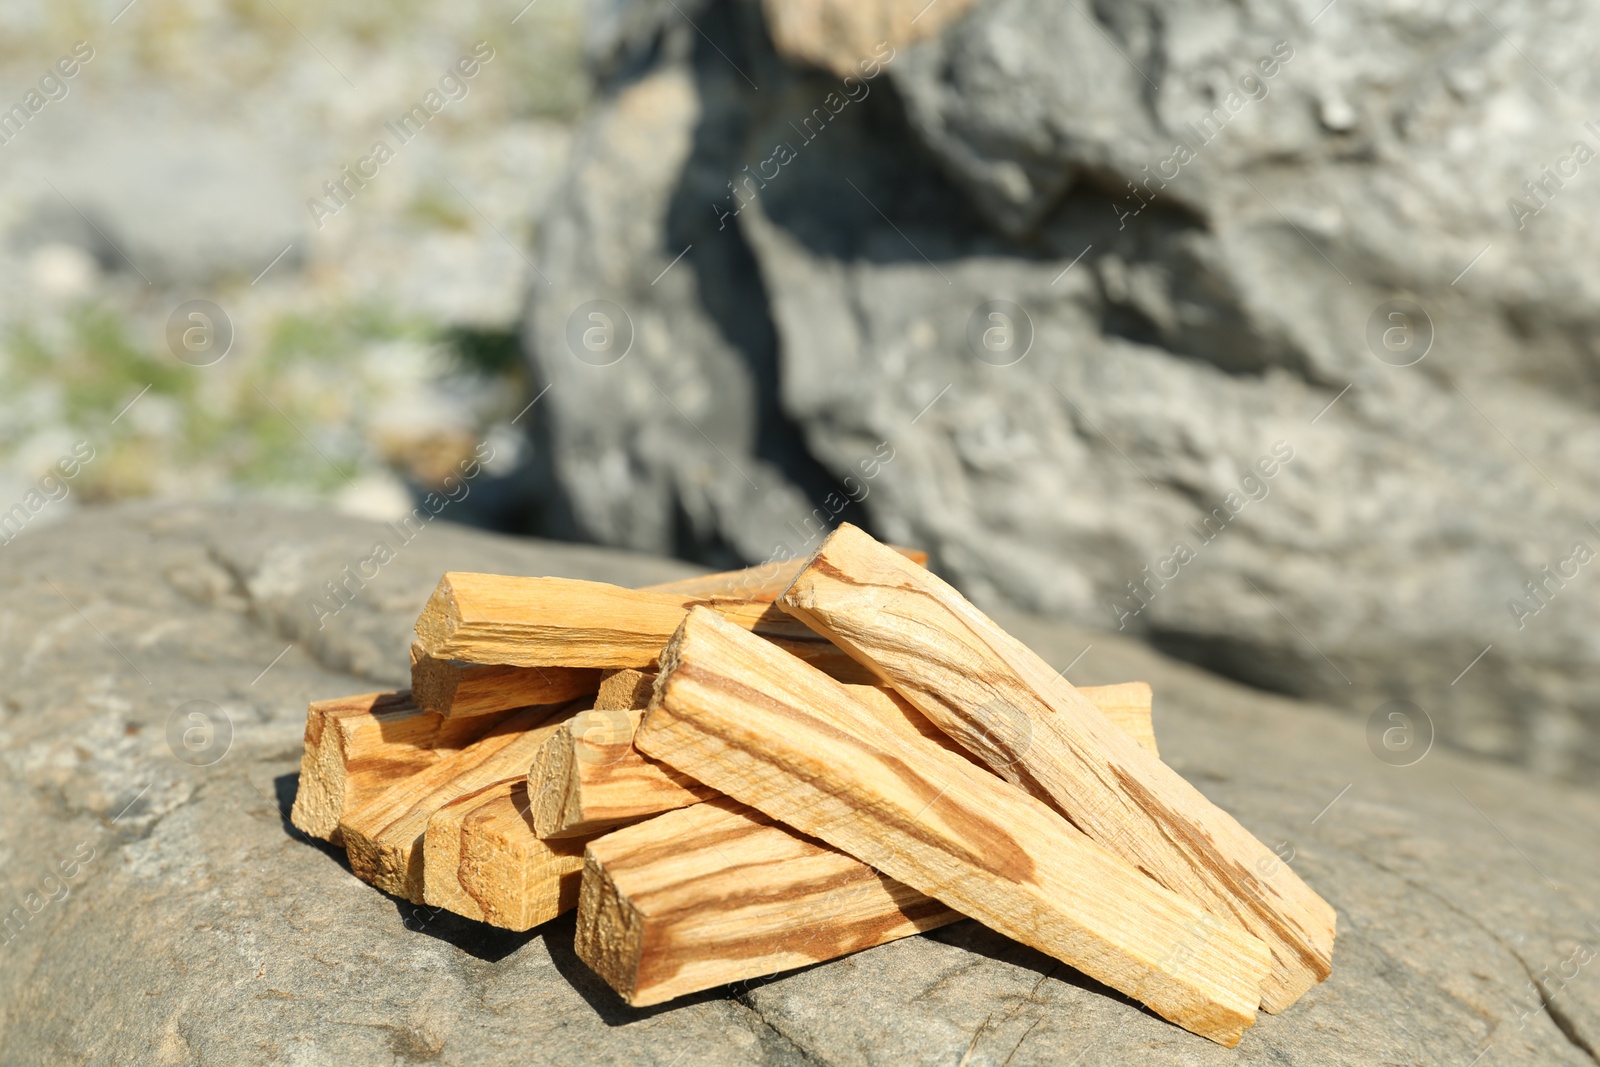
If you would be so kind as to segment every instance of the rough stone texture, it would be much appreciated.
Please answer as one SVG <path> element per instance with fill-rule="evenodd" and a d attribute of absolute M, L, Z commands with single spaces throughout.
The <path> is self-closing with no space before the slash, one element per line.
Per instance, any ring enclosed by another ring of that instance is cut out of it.
<path fill-rule="evenodd" d="M 733 96 L 731 88 L 703 100 L 689 72 L 670 64 L 632 80 L 599 108 L 578 138 L 567 184 L 542 229 L 538 269 L 548 284 L 534 286 L 526 336 L 542 357 L 537 375 L 551 391 L 542 422 L 555 475 L 568 494 L 571 527 L 560 531 L 615 545 L 683 554 L 721 565 L 769 557 L 785 536 L 785 525 L 807 514 L 805 498 L 772 459 L 801 455 L 793 430 L 777 423 L 770 326 L 762 314 L 754 265 L 743 245 L 715 240 L 715 218 L 686 208 L 714 197 L 724 182 L 715 169 L 693 164 L 695 154 L 734 149 L 715 101 Z M 680 17 L 665 48 L 684 52 L 695 31 Z M 610 46 L 626 52 L 631 22 L 623 22 Z M 592 307 L 600 299 L 623 311 Z"/>
<path fill-rule="evenodd" d="M 570 192 L 551 209 L 604 273 L 573 256 L 547 265 L 574 294 L 605 282 L 638 322 L 660 322 L 676 380 L 723 375 L 700 340 L 730 292 L 747 321 L 771 318 L 745 363 L 777 368 L 769 420 L 798 428 L 804 447 L 767 455 L 782 472 L 819 462 L 833 480 L 801 486 L 815 507 L 847 495 L 879 535 L 930 547 L 940 567 L 977 600 L 1141 634 L 1171 652 L 1263 687 L 1336 703 L 1363 717 L 1391 697 L 1417 701 L 1437 719 L 1441 743 L 1579 777 L 1600 763 L 1600 609 L 1574 545 L 1600 555 L 1600 433 L 1592 336 L 1600 280 L 1583 249 L 1599 187 L 1575 161 L 1520 230 L 1506 198 L 1539 205 L 1520 185 L 1600 134 L 1585 127 L 1595 89 L 1578 42 L 1592 37 L 1594 12 L 1540 5 L 1480 11 L 1448 5 L 1335 4 L 1319 14 L 1294 4 L 1161 0 L 1115 5 L 987 0 L 934 39 L 900 47 L 863 100 L 836 77 L 787 67 L 776 58 L 754 0 L 723 0 L 696 16 L 705 37 L 669 20 L 589 122 L 612 138 L 662 136 L 695 148 L 609 177 L 598 217 L 579 217 Z M 567 438 L 653 441 L 675 414 L 551 393 Z M 1379 306 L 1399 296 L 1418 301 L 1431 322 L 1432 349 L 1412 367 L 1369 337 L 1392 325 Z M 635 482 L 591 477 L 586 468 L 562 478 L 592 515 L 641 508 Z M 552 325 L 570 304 L 539 302 L 528 335 L 535 365 L 552 380 L 573 372 Z M 993 299 L 1020 304 L 1031 348 L 981 349 Z M 759 275 L 683 289 L 699 256 L 751 259 Z M 649 83 L 674 86 L 671 118 L 623 107 Z M 703 461 L 634 448 L 658 485 Z M 1294 457 L 1270 479 L 1245 481 L 1279 441 Z M 669 543 L 581 523 L 602 540 L 660 551 Z M 861 464 L 886 442 L 896 457 L 860 491 Z M 718 438 L 729 467 L 746 464 L 748 433 Z M 609 252 L 611 226 L 626 225 L 634 257 Z M 650 280 L 691 239 L 694 251 L 656 287 Z M 663 170 L 677 173 L 680 197 L 662 211 Z M 1220 511 L 1208 540 L 1194 526 Z M 741 411 L 706 407 L 731 426 Z"/>
<path fill-rule="evenodd" d="M 1600 947 L 1593 888 L 1600 876 L 1600 802 L 1591 794 L 1437 748 L 1409 769 L 1378 762 L 1357 725 L 1327 709 L 1260 694 L 1158 656 L 1129 641 L 1035 618 L 1010 618 L 1011 628 L 1081 685 L 1144 677 L 1156 687 L 1156 724 L 1166 759 L 1273 846 L 1339 910 L 1334 975 L 1283 1016 L 1263 1018 L 1234 1053 L 1170 1026 L 1070 971 L 968 922 L 820 966 L 646 1011 L 627 1010 L 573 957 L 571 918 L 517 936 L 394 901 L 353 879 L 339 852 L 299 838 L 289 826 L 306 700 L 403 681 L 408 624 L 446 567 L 645 581 L 682 575 L 682 565 L 602 550 L 498 538 L 432 525 L 319 632 L 305 599 L 383 536 L 380 527 L 314 513 L 145 507 L 83 512 L 0 550 L 0 801 L 4 915 L 37 906 L 27 923 L 0 936 L 0 1064 L 403 1064 L 1013 1064 L 1592 1064 L 1600 1032 L 1600 977 L 1579 962 Z M 234 724 L 231 748 L 209 767 L 178 762 L 164 735 L 170 714 L 188 700 L 212 701 Z M 1528 998 L 1530 975 L 1545 982 L 1549 1009 Z"/>

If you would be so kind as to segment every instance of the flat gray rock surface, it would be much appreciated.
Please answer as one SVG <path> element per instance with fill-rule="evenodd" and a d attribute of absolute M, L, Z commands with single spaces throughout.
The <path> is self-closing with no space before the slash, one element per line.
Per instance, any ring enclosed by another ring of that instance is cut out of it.
<path fill-rule="evenodd" d="M 1156 686 L 1157 733 L 1166 759 L 1279 853 L 1339 910 L 1334 975 L 1284 1015 L 1262 1018 L 1233 1052 L 1173 1027 L 1067 968 L 969 922 L 822 965 L 646 1011 L 630 1011 L 573 956 L 571 917 L 519 936 L 397 902 L 352 878 L 339 851 L 303 839 L 289 825 L 306 701 L 404 683 L 409 624 L 445 568 L 567 575 L 634 584 L 681 574 L 682 565 L 595 549 L 498 538 L 435 524 L 415 537 L 320 628 L 308 601 L 369 555 L 384 528 L 309 512 L 141 507 L 84 512 L 0 548 L 0 919 L 0 1064 L 816 1064 L 1442 1064 L 1592 1064 L 1600 1037 L 1599 798 L 1435 747 L 1411 767 L 1376 758 L 1359 721 L 1229 684 L 1119 638 L 1021 618 L 1007 623 L 1079 685 L 1142 678 Z"/>

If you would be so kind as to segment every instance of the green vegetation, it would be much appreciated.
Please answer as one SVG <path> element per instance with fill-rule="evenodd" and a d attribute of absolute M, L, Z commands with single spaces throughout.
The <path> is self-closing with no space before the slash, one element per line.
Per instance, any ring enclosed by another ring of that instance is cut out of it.
<path fill-rule="evenodd" d="M 228 357 L 210 367 L 190 367 L 139 339 L 142 332 L 104 304 L 90 303 L 72 309 L 56 321 L 17 328 L 0 345 L 0 392 L 12 399 L 0 423 L 0 459 L 36 435 L 58 431 L 108 445 L 112 460 L 89 469 L 85 492 L 97 499 L 117 499 L 160 491 L 159 477 L 198 477 L 215 484 L 326 495 L 364 471 L 382 465 L 366 434 L 376 409 L 396 391 L 415 381 L 417 360 L 400 373 L 383 357 L 388 345 L 412 352 L 440 345 L 436 328 L 370 304 L 291 313 L 272 321 L 258 346 L 242 336 Z M 444 347 L 463 353 L 461 370 L 476 374 L 505 373 L 507 341 L 498 335 L 462 333 Z M 434 362 L 447 371 L 451 362 L 442 358 Z"/>

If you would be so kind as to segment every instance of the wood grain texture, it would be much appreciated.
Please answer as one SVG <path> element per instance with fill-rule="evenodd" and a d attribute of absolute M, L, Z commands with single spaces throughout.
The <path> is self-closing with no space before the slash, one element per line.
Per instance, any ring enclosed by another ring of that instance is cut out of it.
<path fill-rule="evenodd" d="M 688 608 L 701 601 L 678 594 L 631 590 L 603 583 L 551 577 L 524 577 L 454 572 L 445 574 L 416 623 L 416 633 L 424 651 L 430 656 L 467 662 L 535 667 L 558 666 L 612 668 L 653 666 L 660 650 Z"/>
<path fill-rule="evenodd" d="M 594 710 L 624 710 L 646 707 L 654 686 L 655 672 L 626 668 L 604 673 L 593 703 Z"/>
<path fill-rule="evenodd" d="M 870 667 L 861 664 L 825 637 L 771 603 L 711 598 L 705 605 L 730 623 L 761 636 L 786 651 L 844 683 L 857 684 L 876 684 L 878 679 Z"/>
<path fill-rule="evenodd" d="M 424 903 L 424 837 L 429 818 L 441 807 L 458 797 L 494 782 L 524 774 L 539 746 L 565 717 L 567 709 L 533 708 L 511 714 L 480 739 L 399 782 L 366 803 L 344 814 L 339 826 L 353 873 L 378 888 L 416 903 Z"/>
<path fill-rule="evenodd" d="M 600 683 L 601 670 L 590 668 L 562 667 L 525 667 L 469 663 L 432 657 L 415 641 L 411 649 L 412 698 L 420 708 L 448 717 L 465 717 L 489 714 L 524 707 L 564 702 L 595 693 Z"/>
<path fill-rule="evenodd" d="M 665 765 L 641 755 L 632 743 L 643 709 L 600 708 L 607 695 L 603 688 L 595 708 L 574 717 L 546 741 L 533 761 L 528 778 L 535 830 L 543 837 L 563 837 L 622 826 L 711 798 L 715 791 Z M 1153 750 L 1155 741 L 1150 723 L 1150 687 L 1142 682 L 1080 690 L 1098 705 L 1104 699 L 1106 712 Z M 975 759 L 892 690 L 878 686 L 848 684 L 846 690 L 880 714 L 902 717 L 912 728 L 962 756 Z M 611 694 L 617 701 L 649 694 L 654 675 L 624 680 L 634 686 L 627 694 Z"/>
<path fill-rule="evenodd" d="M 338 828 L 340 818 L 397 782 L 419 772 L 492 729 L 503 715 L 453 721 L 415 706 L 408 691 L 364 694 L 309 704 L 297 794 L 291 813 L 291 823 L 307 834 L 337 844 L 343 843 Z"/>
<path fill-rule="evenodd" d="M 855 527 L 844 525 L 829 536 L 778 603 L 873 669 L 945 732 L 983 759 L 996 773 L 1046 802 L 1088 834 L 1177 894 L 1269 944 L 1274 967 L 1260 1002 L 1267 1011 L 1281 1011 L 1330 972 L 1336 919 L 1333 909 L 1239 823 L 1113 724 L 1042 659 L 1002 629 L 947 584 L 889 550 Z"/>
<path fill-rule="evenodd" d="M 836 681 L 706 610 L 696 609 L 666 649 L 654 699 L 634 739 L 640 751 L 847 853 L 894 878 L 1125 993 L 1177 1024 L 1231 1047 L 1252 1023 L 1272 958 L 1266 944 L 1151 881 L 1032 797 L 905 726 L 875 715 Z"/>
<path fill-rule="evenodd" d="M 590 834 L 710 799 L 717 792 L 674 769 L 644 757 L 632 744 L 643 710 L 598 709 L 582 712 L 557 728 L 540 748 L 533 761 L 527 778 L 534 830 L 543 838 L 559 838 Z"/>
<path fill-rule="evenodd" d="M 939 902 L 873 870 L 852 857 L 723 796 L 666 816 L 645 810 L 653 793 L 641 790 L 629 820 L 648 818 L 627 830 L 611 832 L 593 842 L 586 855 L 576 951 L 633 1006 L 649 1005 L 708 988 L 830 959 L 954 921 L 961 916 Z M 845 689 L 877 716 L 911 730 L 970 761 L 975 759 L 889 688 L 848 684 Z M 1132 726 L 1148 734 L 1149 685 L 1134 683 L 1082 691 L 1130 713 Z M 683 778 L 662 764 L 644 759 L 645 766 Z M 670 807 L 683 808 L 687 799 L 680 795 Z M 1145 716 L 1137 716 L 1142 691 Z"/>
<path fill-rule="evenodd" d="M 771 602 L 778 597 L 807 562 L 807 557 L 801 556 L 783 560 L 774 560 L 740 569 L 701 575 L 643 587 L 651 591 L 679 593 L 700 598 L 718 597 Z M 894 550 L 919 565 L 926 565 L 928 556 L 925 551 L 891 545 Z"/>
<path fill-rule="evenodd" d="M 814 839 L 806 837 L 731 799 L 722 798 L 654 818 L 590 841 L 585 858 L 575 946 L 578 955 L 633 1006 L 647 1006 L 704 989 L 833 958 L 956 921 L 959 913 Z"/>
<path fill-rule="evenodd" d="M 1152 690 L 1147 683 L 1136 682 L 1085 688 L 1078 690 L 1151 753 L 1155 752 L 1155 742 L 1151 718 Z M 875 716 L 893 720 L 941 746 L 981 766 L 987 765 L 941 730 L 896 691 L 886 686 L 847 684 L 843 687 L 855 699 L 866 706 Z"/>
<path fill-rule="evenodd" d="M 504 779 L 461 796 L 440 807 L 428 820 L 424 843 L 424 902 L 503 929 L 526 931 L 576 906 L 582 873 L 584 848 L 590 838 L 543 841 L 534 832 L 530 822 L 525 779 Z"/>
<path fill-rule="evenodd" d="M 603 583 L 560 578 L 508 576 L 446 572 L 415 624 L 421 653 L 436 659 L 524 667 L 651 668 L 690 606 L 706 603 L 739 626 L 757 633 L 846 681 L 872 681 L 873 674 L 824 638 L 769 603 L 717 598 L 703 600 L 678 594 L 633 590 Z"/>
<path fill-rule="evenodd" d="M 593 665 L 505 664 L 487 659 L 488 647 L 473 644 L 470 661 L 432 655 L 420 639 L 411 645 L 412 695 L 419 707 L 448 717 L 477 715 L 569 700 L 597 692 L 602 669 Z M 756 609 L 740 612 L 747 600 L 769 605 L 792 580 L 807 560 L 799 558 L 645 587 L 639 592 L 679 594 L 673 601 L 712 599 L 729 602 L 728 613 L 750 618 L 747 625 L 773 627 L 772 635 L 812 647 L 825 663 L 865 681 L 854 661 L 838 659 L 832 646 L 821 647 L 808 629 L 794 626 L 785 614 Z M 575 590 L 600 584 L 556 579 L 506 580 L 538 583 L 529 587 L 555 596 L 557 605 L 569 604 Z M 641 682 L 641 671 L 619 667 L 608 673 L 631 672 L 613 682 L 609 696 L 597 698 L 596 707 L 642 707 L 649 696 L 635 703 L 620 694 L 623 681 Z M 483 584 L 493 587 L 500 576 L 479 575 L 489 583 L 465 583 L 453 610 L 459 620 L 462 610 L 471 615 L 474 606 L 459 603 L 460 596 L 476 596 L 477 610 L 493 610 L 481 598 Z M 429 604 L 440 612 L 430 624 L 452 625 L 450 603 Z M 895 549 L 921 565 L 927 553 L 908 549 Z M 623 598 L 634 606 L 659 607 L 659 600 Z M 573 615 L 580 627 L 593 616 Z"/>

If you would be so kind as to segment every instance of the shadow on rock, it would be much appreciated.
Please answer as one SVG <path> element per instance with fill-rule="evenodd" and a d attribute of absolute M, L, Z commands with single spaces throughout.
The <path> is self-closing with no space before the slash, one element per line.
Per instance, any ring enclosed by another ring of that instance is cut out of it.
<path fill-rule="evenodd" d="M 964 920 L 920 935 L 1005 963 L 1035 971 L 1043 978 L 1051 978 L 1098 996 L 1109 998 L 1134 1008 L 1153 1018 L 1161 1018 L 1138 1002 L 1071 967 L 1063 964 L 1038 951 L 1010 939 L 972 920 Z"/>
<path fill-rule="evenodd" d="M 291 822 L 291 813 L 298 791 L 299 772 L 290 772 L 273 779 L 274 792 L 282 827 L 286 835 L 297 841 L 314 847 L 339 863 L 346 871 L 350 870 L 345 850 L 328 842 L 308 835 Z"/>
<path fill-rule="evenodd" d="M 406 930 L 440 940 L 477 959 L 491 963 L 498 963 L 519 950 L 537 935 L 538 930 L 519 932 L 506 930 L 427 905 L 414 904 L 407 900 L 385 893 L 395 904 Z"/>
<path fill-rule="evenodd" d="M 577 956 L 574 947 L 576 914 L 568 913 L 535 931 L 542 936 L 549 956 L 557 970 L 585 1000 L 607 1026 L 623 1026 L 647 1020 L 663 1013 L 698 1004 L 726 999 L 741 1000 L 752 991 L 770 983 L 810 969 L 821 964 L 792 969 L 755 979 L 744 980 L 677 998 L 661 1004 L 638 1008 L 631 1007 Z"/>

